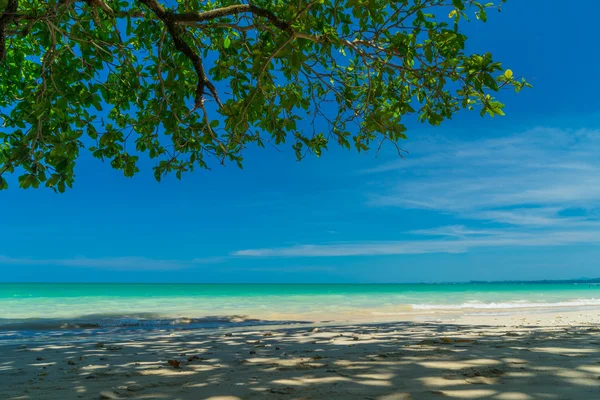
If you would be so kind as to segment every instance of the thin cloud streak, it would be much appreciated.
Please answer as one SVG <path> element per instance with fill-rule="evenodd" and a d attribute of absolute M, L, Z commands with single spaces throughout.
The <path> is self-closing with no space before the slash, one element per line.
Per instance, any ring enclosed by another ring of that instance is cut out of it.
<path fill-rule="evenodd" d="M 236 251 L 232 255 L 236 257 L 263 257 L 267 258 L 278 257 L 337 257 L 360 256 L 375 256 L 444 253 L 463 253 L 476 248 L 511 247 L 533 247 L 556 246 L 600 243 L 600 231 L 589 231 L 585 232 L 571 231 L 522 233 L 516 232 L 502 232 L 498 231 L 490 235 L 470 236 L 460 238 L 446 239 L 394 241 L 388 242 L 358 242 L 334 244 L 310 245 L 300 245 L 276 248 L 249 249 Z"/>
<path fill-rule="evenodd" d="M 368 204 L 377 207 L 396 207 L 426 209 L 453 215 L 459 218 L 477 220 L 509 225 L 539 227 L 550 226 L 565 227 L 599 222 L 594 215 L 594 210 L 600 208 L 600 158 L 600 131 L 590 130 L 573 131 L 544 128 L 538 128 L 521 134 L 502 138 L 465 142 L 444 142 L 442 146 L 429 144 L 426 152 L 434 156 L 415 157 L 407 164 L 401 160 L 364 172 L 370 173 L 387 171 L 384 182 L 393 181 L 395 173 L 401 172 L 402 176 L 397 185 L 386 184 L 381 190 L 369 196 Z M 581 208 L 589 211 L 588 215 L 572 218 L 560 214 L 572 208 Z"/>
<path fill-rule="evenodd" d="M 0 255 L 0 264 L 9 265 L 48 265 L 111 270 L 129 271 L 156 270 L 178 270 L 191 268 L 203 264 L 209 264 L 218 263 L 224 261 L 226 257 L 215 257 L 201 258 L 190 260 L 180 260 L 154 259 L 143 257 L 118 257 L 96 258 L 80 257 L 68 258 L 41 259 L 10 257 Z"/>
<path fill-rule="evenodd" d="M 466 252 L 475 248 L 553 246 L 596 244 L 600 242 L 600 130 L 570 130 L 537 128 L 517 135 L 466 142 L 454 142 L 444 139 L 434 142 L 430 140 L 420 151 L 411 152 L 411 158 L 390 163 L 361 172 L 365 174 L 377 174 L 380 189 L 370 194 L 367 204 L 374 207 L 396 207 L 428 210 L 456 218 L 460 224 L 404 232 L 400 241 L 310 244 L 284 247 L 240 250 L 231 255 L 238 257 L 334 257 Z"/>

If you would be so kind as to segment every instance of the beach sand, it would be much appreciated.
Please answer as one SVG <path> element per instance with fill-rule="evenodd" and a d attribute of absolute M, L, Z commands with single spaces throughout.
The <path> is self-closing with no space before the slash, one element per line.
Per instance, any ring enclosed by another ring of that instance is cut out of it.
<path fill-rule="evenodd" d="M 164 332 L 129 332 L 118 335 L 73 336 L 4 344 L 0 346 L 0 399 L 228 399 L 346 399 L 379 400 L 463 398 L 474 399 L 600 399 L 600 309 L 574 312 L 543 314 L 517 314 L 497 316 L 460 316 L 438 320 L 433 316 L 411 321 L 376 323 L 323 323 L 298 327 L 270 327 Z"/>

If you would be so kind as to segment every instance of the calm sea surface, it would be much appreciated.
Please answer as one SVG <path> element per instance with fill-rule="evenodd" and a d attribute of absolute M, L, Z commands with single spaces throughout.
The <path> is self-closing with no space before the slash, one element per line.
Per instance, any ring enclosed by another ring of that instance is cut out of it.
<path fill-rule="evenodd" d="M 0 284 L 0 331 L 12 332 L 59 329 L 99 329 L 111 327 L 130 328 L 184 327 L 193 328 L 289 322 L 310 321 L 395 318 L 401 320 L 415 314 L 474 313 L 495 313 L 529 311 L 592 309 L 600 309 L 600 285 L 574 284 L 356 284 L 127 284 Z"/>

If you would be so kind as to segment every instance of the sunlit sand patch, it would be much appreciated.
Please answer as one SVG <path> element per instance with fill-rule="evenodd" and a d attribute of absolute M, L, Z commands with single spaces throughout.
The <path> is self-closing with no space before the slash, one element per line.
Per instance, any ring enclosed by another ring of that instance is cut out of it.
<path fill-rule="evenodd" d="M 239 397 L 235 396 L 213 396 L 206 398 L 206 400 L 243 400 Z"/>
<path fill-rule="evenodd" d="M 442 387 L 451 386 L 453 387 L 459 385 L 468 385 L 469 383 L 465 381 L 463 377 L 454 377 L 450 379 L 443 377 L 423 377 L 416 380 L 420 382 L 427 387 Z"/>
<path fill-rule="evenodd" d="M 557 370 L 555 374 L 557 376 L 563 377 L 566 378 L 585 378 L 589 377 L 589 374 L 584 372 L 573 369 L 566 369 L 560 368 L 562 369 Z"/>
<path fill-rule="evenodd" d="M 41 363 L 35 363 L 27 364 L 34 367 L 41 367 L 55 365 L 58 363 L 54 362 L 43 362 Z M 1 371 L 1 367 L 0 369 Z"/>
<path fill-rule="evenodd" d="M 368 399 L 372 398 L 378 400 L 412 400 L 416 399 L 409 393 L 403 392 L 397 392 L 399 393 L 395 393 L 381 396 L 373 397 L 365 397 Z"/>
<path fill-rule="evenodd" d="M 528 400 L 535 399 L 535 397 L 533 397 L 527 394 L 519 392 L 505 392 L 497 395 L 493 397 L 494 399 L 503 400 Z"/>
<path fill-rule="evenodd" d="M 183 386 L 187 388 L 200 388 L 209 386 L 209 384 L 205 382 L 201 382 L 203 383 L 188 383 L 184 385 Z"/>
<path fill-rule="evenodd" d="M 362 385 L 368 386 L 385 387 L 390 387 L 394 386 L 391 382 L 382 380 L 363 380 L 359 381 L 355 381 L 355 383 Z"/>
<path fill-rule="evenodd" d="M 476 366 L 497 365 L 502 363 L 498 360 L 488 359 L 474 359 L 476 360 L 460 361 L 425 361 L 416 363 L 426 368 L 437 369 L 458 370 L 471 367 L 475 365 Z"/>
<path fill-rule="evenodd" d="M 562 355 L 573 354 L 598 353 L 598 350 L 587 348 L 577 348 L 555 347 L 533 347 L 529 350 L 536 352 L 542 352 L 552 354 L 558 354 Z"/>
<path fill-rule="evenodd" d="M 585 386 L 594 387 L 598 388 L 598 379 L 589 377 L 587 378 L 572 378 L 568 379 L 568 381 L 575 385 Z"/>
<path fill-rule="evenodd" d="M 86 387 L 84 386 L 76 386 L 73 388 L 76 393 L 86 393 L 87 391 Z"/>
<path fill-rule="evenodd" d="M 73 349 L 77 349 L 77 347 L 70 345 L 47 345 L 43 347 L 38 347 L 30 348 L 27 350 L 34 352 L 44 351 L 49 350 L 58 350 Z"/>
<path fill-rule="evenodd" d="M 494 395 L 498 393 L 497 391 L 493 390 L 482 390 L 484 389 L 478 390 L 475 389 L 471 390 L 467 389 L 463 390 L 459 389 L 457 390 L 443 390 L 443 395 L 450 397 L 468 399 L 473 399 L 489 397 Z"/>
<path fill-rule="evenodd" d="M 184 376 L 195 375 L 198 371 L 185 371 L 172 369 L 162 368 L 164 369 L 144 370 L 140 371 L 140 374 L 146 376 Z M 210 368 L 213 369 L 215 368 Z"/>
<path fill-rule="evenodd" d="M 340 376 L 331 376 L 333 377 L 313 378 L 306 378 L 282 379 L 278 379 L 273 381 L 274 384 L 282 385 L 299 386 L 307 386 L 313 384 L 322 384 L 338 382 L 351 381 L 350 379 Z"/>
<path fill-rule="evenodd" d="M 474 360 L 463 361 L 466 363 L 470 365 L 482 366 L 487 365 L 496 365 L 501 364 L 501 362 L 497 360 L 493 359 L 472 359 Z"/>
<path fill-rule="evenodd" d="M 576 368 L 579 370 L 580 370 L 600 375 L 600 365 L 596 366 L 590 365 L 582 365 Z"/>
<path fill-rule="evenodd" d="M 88 365 L 80 367 L 80 370 L 83 371 L 96 371 L 105 369 L 112 368 L 110 365 L 106 364 L 104 365 Z"/>
<path fill-rule="evenodd" d="M 512 372 L 508 372 L 503 376 L 506 378 L 517 378 L 534 377 L 537 375 L 536 374 L 532 372 L 522 371 L 510 371 Z"/>
<path fill-rule="evenodd" d="M 158 361 L 152 362 L 133 361 L 133 362 L 122 364 L 118 364 L 114 365 L 114 367 L 127 368 L 136 368 L 140 369 L 152 367 L 154 368 L 162 363 Z"/>

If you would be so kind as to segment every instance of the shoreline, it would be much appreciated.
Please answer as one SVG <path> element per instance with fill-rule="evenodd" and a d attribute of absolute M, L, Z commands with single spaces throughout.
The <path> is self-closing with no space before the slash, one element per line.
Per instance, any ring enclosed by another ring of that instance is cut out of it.
<path fill-rule="evenodd" d="M 378 400 L 460 398 L 529 399 L 600 399 L 600 310 L 517 314 L 499 316 L 463 316 L 433 320 L 375 321 L 363 320 L 276 326 L 252 326 L 212 329 L 116 332 L 95 335 L 59 336 L 0 343 L 0 393 L 7 399 L 173 399 L 374 399 Z"/>
<path fill-rule="evenodd" d="M 72 323 L 68 327 L 65 321 L 52 321 L 32 319 L 33 322 L 21 322 L 14 325 L 0 325 L 0 345 L 16 341 L 25 343 L 29 340 L 43 341 L 55 337 L 68 337 L 73 338 L 90 337 L 89 341 L 98 336 L 114 335 L 125 336 L 135 335 L 140 336 L 170 332 L 181 333 L 234 331 L 238 330 L 291 329 L 315 326 L 340 326 L 357 324 L 372 325 L 395 323 L 437 323 L 496 326 L 522 326 L 526 323 L 531 323 L 531 326 L 539 326 L 542 322 L 548 326 L 556 326 L 562 323 L 579 323 L 600 324 L 600 306 L 575 308 L 550 310 L 538 308 L 502 310 L 474 310 L 470 312 L 463 310 L 442 310 L 387 314 L 383 313 L 369 314 L 365 313 L 343 318 L 333 315 L 326 315 L 314 321 L 300 315 L 285 315 L 286 318 L 265 320 L 240 316 L 209 317 L 210 325 L 201 318 L 199 323 L 185 322 L 172 324 L 168 323 L 153 325 L 154 320 L 142 320 L 139 324 L 111 326 L 91 325 L 88 321 L 81 324 Z"/>

